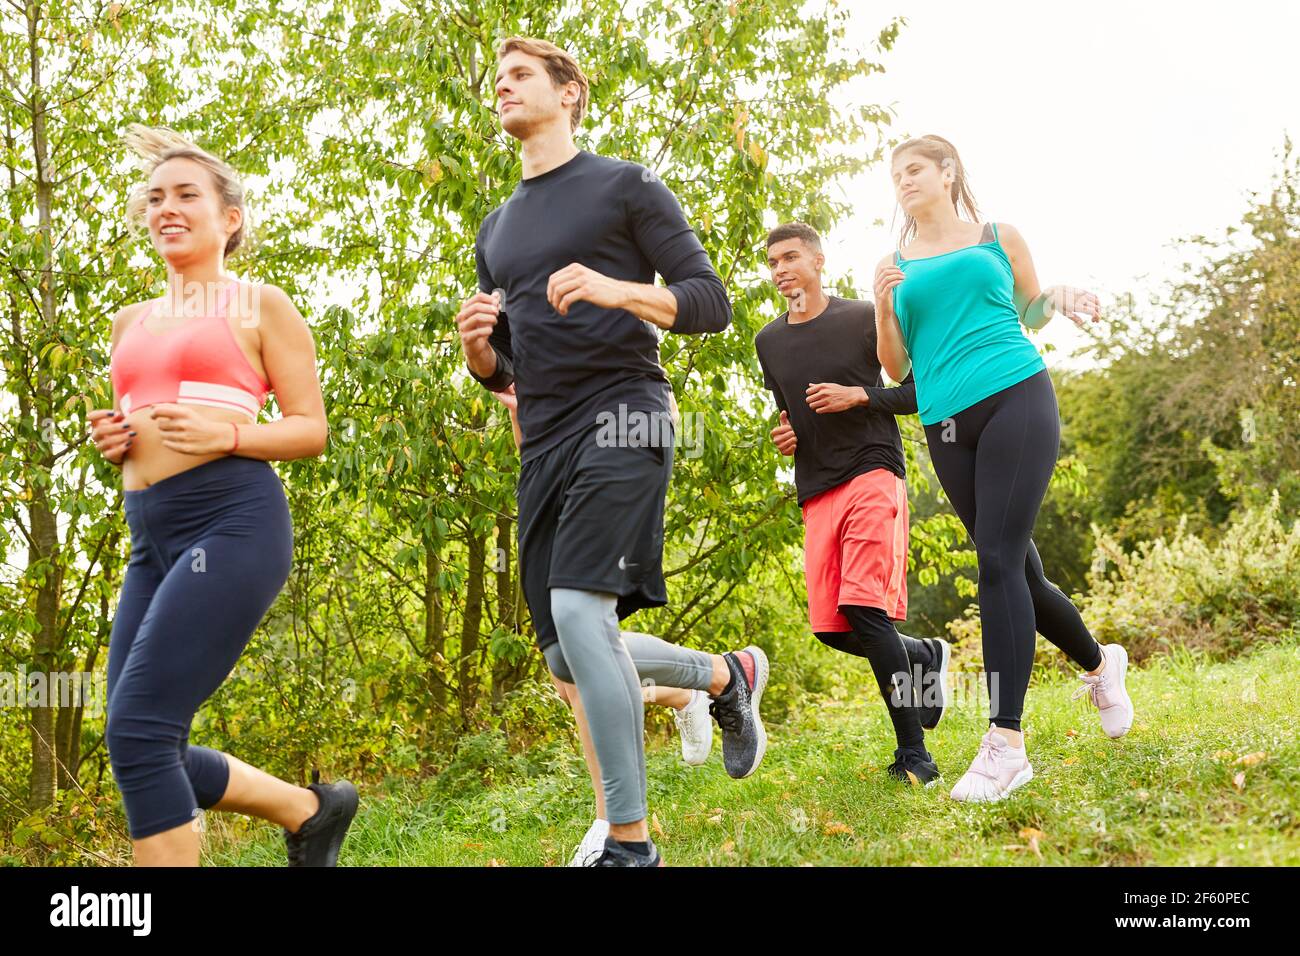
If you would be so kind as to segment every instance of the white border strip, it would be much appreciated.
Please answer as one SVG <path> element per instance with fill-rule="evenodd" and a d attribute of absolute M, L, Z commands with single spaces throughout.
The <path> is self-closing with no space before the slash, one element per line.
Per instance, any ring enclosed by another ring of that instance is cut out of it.
<path fill-rule="evenodd" d="M 256 421 L 260 408 L 257 397 L 242 389 L 211 383 L 192 381 L 180 381 L 177 402 L 240 410 Z"/>

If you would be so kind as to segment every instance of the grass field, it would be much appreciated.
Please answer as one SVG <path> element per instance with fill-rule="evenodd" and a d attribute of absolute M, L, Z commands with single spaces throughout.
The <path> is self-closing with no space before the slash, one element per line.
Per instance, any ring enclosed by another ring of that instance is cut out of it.
<path fill-rule="evenodd" d="M 1264 646 L 1229 663 L 1210 663 L 1187 654 L 1159 658 L 1128 676 L 1137 716 L 1132 732 L 1117 742 L 1107 739 L 1086 700 L 1071 701 L 1072 683 L 1050 676 L 1030 690 L 1025 725 L 1035 779 L 1002 804 L 968 807 L 946 796 L 972 759 L 985 724 L 973 708 L 954 709 L 927 739 L 946 781 L 929 790 L 897 784 L 884 774 L 893 752 L 884 708 L 875 697 L 819 701 L 785 724 L 771 727 L 768 754 L 758 773 L 742 782 L 728 779 L 721 766 L 719 741 L 705 767 L 683 765 L 674 739 L 655 745 L 648 756 L 653 836 L 668 865 L 1267 865 L 1300 863 L 1300 649 L 1295 641 Z M 543 773 L 446 794 L 434 778 L 363 789 L 361 809 L 342 852 L 341 865 L 551 866 L 564 864 L 593 817 L 590 788 L 578 756 L 567 751 Z M 214 821 L 205 856 L 206 865 L 284 865 L 284 847 L 277 829 L 255 822 Z"/>

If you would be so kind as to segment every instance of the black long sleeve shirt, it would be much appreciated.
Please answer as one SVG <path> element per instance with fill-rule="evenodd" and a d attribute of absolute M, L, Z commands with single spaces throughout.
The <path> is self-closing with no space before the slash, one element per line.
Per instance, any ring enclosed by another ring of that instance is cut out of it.
<path fill-rule="evenodd" d="M 877 355 L 874 310 L 872 303 L 829 296 L 829 304 L 819 316 L 802 323 L 788 323 L 788 312 L 767 324 L 756 336 L 755 344 L 767 389 L 771 390 L 779 408 L 786 412 L 796 435 L 795 484 L 799 503 L 875 468 L 886 468 L 900 477 L 905 477 L 904 457 L 895 415 L 917 413 L 915 385 L 911 374 L 897 387 L 885 387 Z M 839 412 L 817 413 L 807 404 L 806 387 L 817 382 L 864 387 L 869 404 Z"/>
<path fill-rule="evenodd" d="M 497 356 L 496 373 L 486 378 L 470 373 L 489 390 L 500 391 L 515 383 L 523 442 L 520 455 L 525 462 L 586 427 L 597 425 L 603 412 L 619 416 L 620 404 L 628 411 L 669 413 L 670 386 L 659 361 L 659 340 L 655 327 L 626 310 L 601 308 L 584 301 L 573 303 L 562 316 L 546 300 L 550 275 L 575 261 L 613 279 L 649 284 L 660 273 L 678 302 L 672 332 L 686 334 L 724 330 L 731 320 L 731 308 L 721 281 L 671 191 L 644 166 L 580 151 L 574 158 L 545 173 L 522 180 L 508 200 L 484 219 L 476 239 L 476 256 L 480 290 L 503 290 L 502 310 L 489 341 Z"/>

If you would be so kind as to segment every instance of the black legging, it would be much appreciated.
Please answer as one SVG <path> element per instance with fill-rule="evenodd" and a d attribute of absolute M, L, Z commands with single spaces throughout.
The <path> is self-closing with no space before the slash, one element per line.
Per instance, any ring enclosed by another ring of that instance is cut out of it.
<path fill-rule="evenodd" d="M 899 747 L 924 748 L 924 733 L 911 694 L 899 694 L 895 689 L 898 674 L 909 676 L 909 687 L 918 685 L 914 665 L 928 666 L 932 663 L 930 649 L 922 642 L 898 631 L 883 609 L 863 606 L 841 605 L 839 609 L 849 622 L 852 632 L 818 632 L 814 635 L 824 644 L 834 649 L 867 659 L 871 666 L 881 695 L 889 712 Z"/>
<path fill-rule="evenodd" d="M 946 494 L 976 545 L 979 575 L 979 597 L 985 670 L 990 693 L 990 718 L 996 726 L 1019 731 L 1025 695 L 1032 670 L 1036 630 L 1088 671 L 1100 665 L 1102 652 L 1069 599 L 1046 578 L 1031 533 L 1057 459 L 1060 429 L 1056 399 L 1048 371 L 1044 370 L 965 409 L 949 419 L 925 427 L 931 461 Z"/>

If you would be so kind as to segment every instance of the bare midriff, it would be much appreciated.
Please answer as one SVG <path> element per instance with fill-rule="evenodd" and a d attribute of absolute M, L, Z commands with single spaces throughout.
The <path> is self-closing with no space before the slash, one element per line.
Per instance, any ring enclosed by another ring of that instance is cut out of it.
<path fill-rule="evenodd" d="M 198 455 L 181 452 L 165 446 L 156 420 L 152 416 L 153 406 L 132 411 L 124 420 L 136 433 L 122 463 L 123 486 L 125 490 L 141 490 L 166 478 L 225 456 L 225 452 Z M 245 426 L 251 424 L 247 416 L 237 411 L 187 404 L 199 416 L 212 421 L 229 422 Z M 234 444 L 234 429 L 227 427 L 230 445 Z"/>

